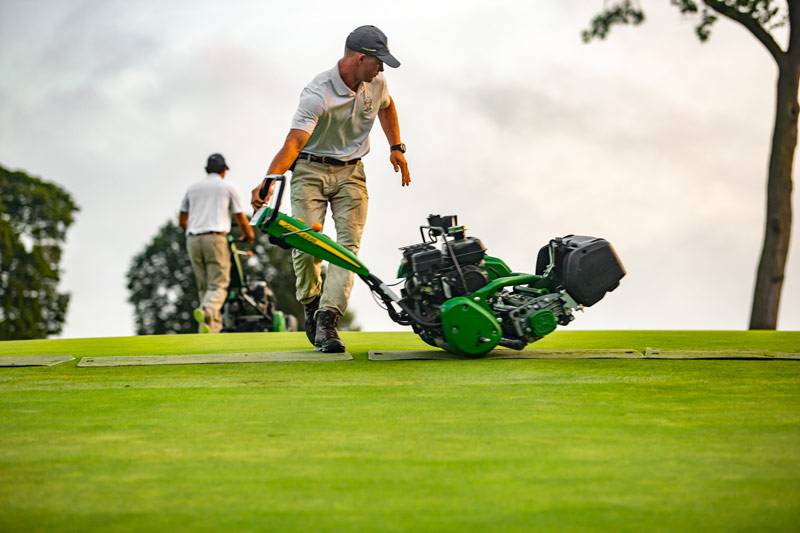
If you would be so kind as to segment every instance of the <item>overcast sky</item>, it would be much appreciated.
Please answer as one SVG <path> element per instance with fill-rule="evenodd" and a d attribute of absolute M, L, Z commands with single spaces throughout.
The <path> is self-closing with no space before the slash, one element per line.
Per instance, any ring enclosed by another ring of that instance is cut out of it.
<path fill-rule="evenodd" d="M 699 44 L 692 24 L 665 0 L 642 2 L 649 18 L 640 28 L 617 28 L 607 41 L 584 45 L 579 36 L 603 0 L 331 2 L 0 0 L 0 164 L 55 182 L 69 191 L 82 209 L 67 236 L 61 289 L 73 294 L 63 338 L 134 335 L 133 309 L 127 302 L 125 274 L 133 258 L 166 220 L 176 218 L 184 189 L 202 177 L 207 155 L 220 151 L 232 166 L 228 176 L 245 202 L 284 140 L 303 85 L 339 60 L 347 34 L 359 24 L 381 27 L 402 67 L 385 72 L 397 108 L 413 182 L 405 189 L 388 162 L 388 145 L 379 125 L 372 132 L 372 151 L 365 159 L 371 201 L 360 256 L 372 272 L 391 284 L 400 258 L 399 247 L 419 242 L 419 227 L 430 213 L 453 214 L 515 271 L 533 272 L 537 250 L 551 238 L 572 233 L 604 237 L 614 245 L 628 272 L 618 289 L 578 318 L 569 329 L 746 329 L 763 232 L 767 164 L 774 111 L 775 62 L 745 29 L 725 19 L 715 24 L 710 42 Z M 800 230 L 795 223 L 778 327 L 784 330 L 800 330 Z M 364 330 L 399 330 L 377 306 L 358 279 L 350 304 Z"/>

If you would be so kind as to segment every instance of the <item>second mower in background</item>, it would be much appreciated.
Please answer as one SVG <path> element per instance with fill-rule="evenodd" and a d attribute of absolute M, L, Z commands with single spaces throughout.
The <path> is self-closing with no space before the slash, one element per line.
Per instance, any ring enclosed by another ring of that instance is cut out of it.
<path fill-rule="evenodd" d="M 297 331 L 298 323 L 296 316 L 278 310 L 275 296 L 267 281 L 250 279 L 242 265 L 242 260 L 252 256 L 253 252 L 238 248 L 242 243 L 236 241 L 232 236 L 228 235 L 228 244 L 231 255 L 231 272 L 228 296 L 222 308 L 223 332 L 270 332 Z"/>

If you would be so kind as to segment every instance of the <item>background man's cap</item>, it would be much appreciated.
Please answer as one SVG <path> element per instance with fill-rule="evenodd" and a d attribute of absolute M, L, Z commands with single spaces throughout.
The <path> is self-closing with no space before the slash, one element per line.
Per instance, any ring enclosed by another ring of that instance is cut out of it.
<path fill-rule="evenodd" d="M 392 68 L 396 68 L 400 66 L 400 62 L 389 52 L 387 38 L 383 32 L 375 26 L 369 25 L 357 27 L 346 39 L 346 47 L 351 50 L 376 57 Z"/>
<path fill-rule="evenodd" d="M 219 173 L 229 168 L 226 163 L 224 158 L 220 153 L 216 153 L 209 156 L 207 163 L 206 170 L 209 173 Z"/>

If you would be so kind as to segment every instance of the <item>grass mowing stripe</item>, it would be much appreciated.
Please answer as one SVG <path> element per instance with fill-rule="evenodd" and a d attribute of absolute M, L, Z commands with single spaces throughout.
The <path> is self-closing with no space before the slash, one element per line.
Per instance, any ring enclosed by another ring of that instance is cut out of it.
<path fill-rule="evenodd" d="M 505 531 L 554 530 L 792 530 L 800 519 L 800 366 L 791 361 L 676 361 L 606 360 L 402 361 L 387 365 L 365 361 L 375 335 L 352 335 L 347 347 L 358 360 L 340 364 L 310 363 L 78 369 L 73 362 L 55 367 L 0 370 L 0 526 L 3 531 L 101 529 L 107 531 L 194 530 L 378 530 Z M 133 347 L 114 341 L 119 350 L 151 349 L 153 339 L 136 340 Z M 599 340 L 577 331 L 581 343 L 606 349 Z M 85 351 L 103 351 L 102 340 L 82 344 Z M 393 349 L 404 349 L 416 341 L 402 335 Z M 690 334 L 674 335 L 674 344 L 689 343 Z M 298 349 L 290 335 L 281 349 Z M 608 342 L 633 339 L 627 336 L 612 334 Z M 792 340 L 779 335 L 770 348 Z M 230 351 L 252 350 L 233 342 Z M 718 346 L 727 343 L 722 333 L 714 339 Z"/>
<path fill-rule="evenodd" d="M 311 349 L 303 332 L 286 333 L 245 333 L 218 335 L 173 335 L 113 338 L 59 339 L 0 342 L 0 356 L 54 354 L 64 354 L 76 357 L 112 355 L 137 355 L 252 352 L 306 350 Z M 560 330 L 529 346 L 531 348 L 547 350 L 610 349 L 630 348 L 644 353 L 647 347 L 669 350 L 764 350 L 791 353 L 800 352 L 800 332 L 752 331 L 572 331 Z M 346 342 L 348 351 L 358 358 L 366 358 L 368 350 L 418 350 L 431 348 L 414 334 L 406 332 L 392 333 L 343 332 L 342 337 Z"/>

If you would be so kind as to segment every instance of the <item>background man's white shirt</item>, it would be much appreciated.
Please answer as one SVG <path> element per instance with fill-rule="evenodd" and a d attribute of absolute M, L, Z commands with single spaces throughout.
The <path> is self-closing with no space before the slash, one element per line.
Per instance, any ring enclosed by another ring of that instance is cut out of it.
<path fill-rule="evenodd" d="M 187 234 L 200 234 L 210 232 L 229 232 L 231 228 L 231 214 L 243 213 L 242 205 L 238 194 L 234 186 L 215 173 L 209 173 L 207 178 L 190 186 L 183 198 L 180 211 L 188 214 Z"/>

